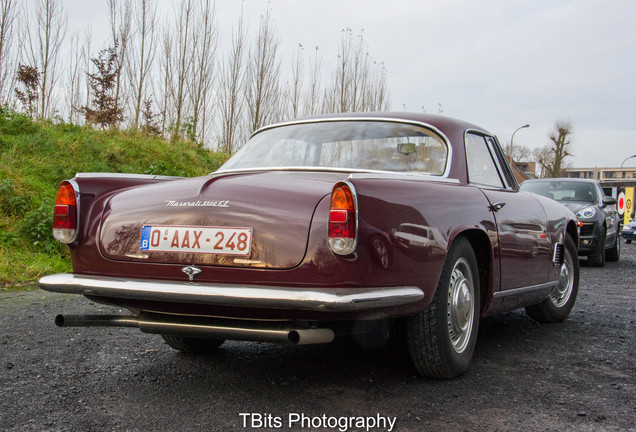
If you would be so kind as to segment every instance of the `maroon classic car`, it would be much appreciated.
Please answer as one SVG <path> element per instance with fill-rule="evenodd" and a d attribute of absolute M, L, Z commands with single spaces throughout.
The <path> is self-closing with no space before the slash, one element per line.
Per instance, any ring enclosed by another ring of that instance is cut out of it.
<path fill-rule="evenodd" d="M 568 317 L 577 296 L 579 272 L 577 256 L 578 235 L 575 214 L 553 200 L 520 191 L 496 137 L 481 128 L 449 117 L 401 113 L 356 113 L 298 120 L 262 128 L 219 170 L 205 177 L 188 178 L 119 174 L 80 174 L 61 183 L 55 208 L 53 235 L 70 247 L 74 273 L 45 276 L 39 286 L 48 291 L 79 294 L 99 303 L 119 305 L 132 313 L 120 316 L 56 316 L 58 326 L 126 326 L 161 335 L 169 346 L 184 352 L 209 352 L 219 347 L 225 339 L 270 341 L 297 344 L 328 343 L 335 337 L 360 333 L 381 323 L 404 335 L 417 372 L 437 378 L 452 378 L 467 370 L 475 347 L 480 317 L 523 307 L 532 318 L 542 322 L 558 322 Z"/>

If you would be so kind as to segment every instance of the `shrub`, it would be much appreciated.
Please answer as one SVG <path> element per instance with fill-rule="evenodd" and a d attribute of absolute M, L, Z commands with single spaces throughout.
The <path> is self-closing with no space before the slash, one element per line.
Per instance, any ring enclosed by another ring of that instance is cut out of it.
<path fill-rule="evenodd" d="M 26 214 L 22 220 L 21 230 L 28 239 L 35 250 L 51 253 L 60 253 L 62 249 L 61 243 L 55 240 L 52 235 L 53 216 L 54 204 L 51 199 L 44 199 L 37 209 Z"/>
<path fill-rule="evenodd" d="M 28 199 L 20 194 L 16 193 L 15 184 L 12 179 L 0 179 L 0 212 L 7 216 L 19 217 L 24 215 L 29 206 L 30 203 Z"/>

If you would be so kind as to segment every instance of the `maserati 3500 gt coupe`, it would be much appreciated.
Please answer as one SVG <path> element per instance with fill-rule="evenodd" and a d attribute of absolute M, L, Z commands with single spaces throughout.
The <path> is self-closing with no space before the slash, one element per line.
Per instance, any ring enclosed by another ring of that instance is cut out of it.
<path fill-rule="evenodd" d="M 162 336 L 168 345 L 183 352 L 210 352 L 227 340 L 253 340 L 298 344 L 327 343 L 340 336 L 351 336 L 382 323 L 403 338 L 417 373 L 438 378 L 451 378 L 466 372 L 474 350 L 481 317 L 524 307 L 531 318 L 543 322 L 558 322 L 568 317 L 576 299 L 579 275 L 577 218 L 571 211 L 551 199 L 521 191 L 496 137 L 480 127 L 443 116 L 401 113 L 356 113 L 309 118 L 271 125 L 256 131 L 248 142 L 216 172 L 195 179 L 145 175 L 82 173 L 61 183 L 55 207 L 53 235 L 70 248 L 73 273 L 44 276 L 39 283 L 44 290 L 82 295 L 95 302 L 119 306 L 131 312 L 124 315 L 57 315 L 58 326 L 123 326 Z"/>

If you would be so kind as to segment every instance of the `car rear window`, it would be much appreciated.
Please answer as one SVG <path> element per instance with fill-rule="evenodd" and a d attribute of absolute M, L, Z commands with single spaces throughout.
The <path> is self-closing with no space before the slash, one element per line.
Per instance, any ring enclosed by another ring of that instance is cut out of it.
<path fill-rule="evenodd" d="M 267 129 L 257 134 L 251 139 L 225 164 L 221 167 L 220 171 L 237 169 L 303 167 L 409 172 L 440 176 L 444 174 L 448 158 L 448 145 L 438 134 L 421 126 L 387 121 L 327 121 L 323 122 L 292 124 Z"/>

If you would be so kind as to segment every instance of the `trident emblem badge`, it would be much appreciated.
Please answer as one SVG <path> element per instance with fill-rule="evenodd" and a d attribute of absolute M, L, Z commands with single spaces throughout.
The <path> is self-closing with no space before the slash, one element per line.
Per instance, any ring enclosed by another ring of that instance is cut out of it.
<path fill-rule="evenodd" d="M 188 275 L 189 281 L 194 281 L 194 276 L 200 273 L 201 273 L 201 269 L 198 268 L 193 266 L 189 266 L 182 268 L 181 271 Z"/>

